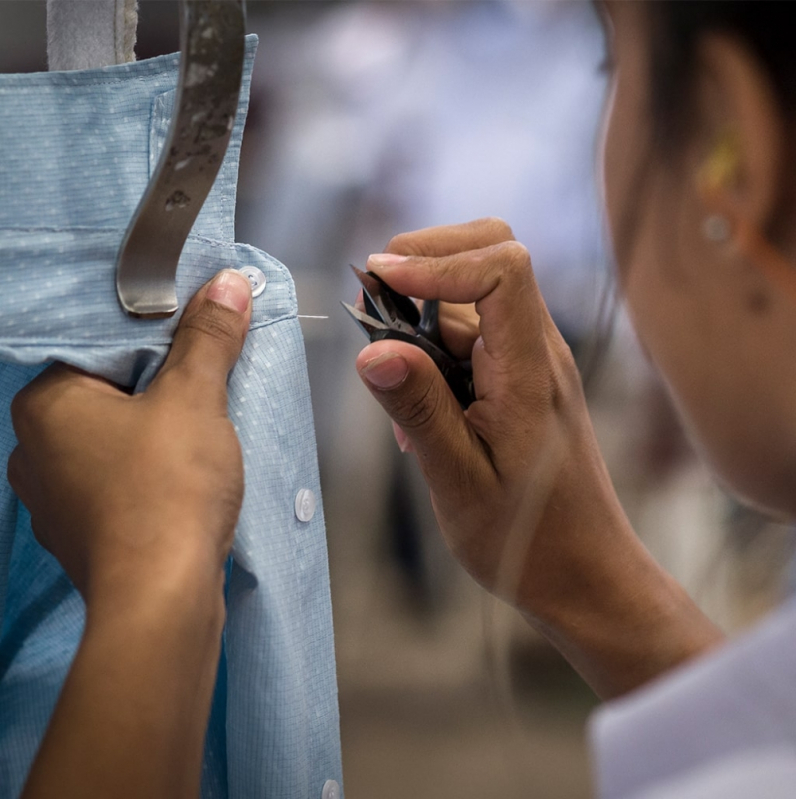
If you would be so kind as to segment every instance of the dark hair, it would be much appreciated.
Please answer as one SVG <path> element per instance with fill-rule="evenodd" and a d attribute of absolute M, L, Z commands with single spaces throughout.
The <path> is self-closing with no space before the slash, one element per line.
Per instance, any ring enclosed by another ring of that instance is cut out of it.
<path fill-rule="evenodd" d="M 758 58 L 782 104 L 784 113 L 796 116 L 796 43 L 793 36 L 793 4 L 776 0 L 656 0 L 644 4 L 650 26 L 651 109 L 658 145 L 674 144 L 688 131 L 688 125 L 693 119 L 691 102 L 698 43 L 706 33 L 721 33 L 731 35 L 741 42 Z"/>

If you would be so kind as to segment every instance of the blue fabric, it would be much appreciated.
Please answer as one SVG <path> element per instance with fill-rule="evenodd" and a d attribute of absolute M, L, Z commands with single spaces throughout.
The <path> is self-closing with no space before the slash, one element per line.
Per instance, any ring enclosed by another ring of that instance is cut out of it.
<path fill-rule="evenodd" d="M 230 412 L 244 451 L 246 490 L 227 584 L 228 622 L 207 742 L 202 784 L 203 797 L 319 799 L 326 779 L 341 780 L 338 714 L 324 520 L 320 508 L 308 524 L 294 516 L 294 496 L 304 487 L 320 495 L 306 367 L 292 279 L 280 262 L 233 239 L 237 164 L 256 40 L 249 36 L 242 98 L 228 155 L 182 255 L 176 286 L 182 307 L 204 282 L 222 268 L 255 265 L 267 275 L 267 290 L 255 300 L 251 329 L 241 358 L 229 381 Z M 148 181 L 165 138 L 177 79 L 178 55 L 87 71 L 0 76 L 0 465 L 15 445 L 8 409 L 12 396 L 50 361 L 61 360 L 141 391 L 164 360 L 178 318 L 142 321 L 126 317 L 115 296 L 114 262 L 125 228 Z M 34 541 L 27 514 L 2 478 L 0 496 L 0 799 L 18 796 L 82 633 L 84 605 L 55 560 Z"/>

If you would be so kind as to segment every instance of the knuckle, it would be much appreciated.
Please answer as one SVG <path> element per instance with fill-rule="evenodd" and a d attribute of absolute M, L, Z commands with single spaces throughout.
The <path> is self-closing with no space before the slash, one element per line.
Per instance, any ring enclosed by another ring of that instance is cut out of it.
<path fill-rule="evenodd" d="M 512 240 L 501 243 L 498 247 L 501 253 L 510 267 L 517 270 L 525 271 L 531 266 L 531 259 L 530 254 L 526 246 L 519 242 Z"/>
<path fill-rule="evenodd" d="M 233 311 L 215 303 L 207 302 L 195 313 L 183 318 L 181 328 L 186 331 L 206 336 L 226 344 L 240 345 L 242 337 L 239 321 L 239 316 Z"/>
<path fill-rule="evenodd" d="M 517 288 L 526 286 L 533 273 L 530 253 L 524 245 L 516 241 L 509 241 L 498 245 L 498 251 L 501 264 L 501 275 L 511 285 Z"/>
<path fill-rule="evenodd" d="M 467 267 L 467 261 L 458 255 L 439 258 L 429 262 L 429 270 L 434 280 L 438 282 L 444 282 Z"/>
<path fill-rule="evenodd" d="M 438 404 L 434 381 L 430 381 L 418 391 L 413 392 L 409 395 L 403 397 L 395 407 L 393 417 L 400 426 L 407 429 L 415 429 L 426 427 L 431 421 L 435 415 Z"/>
<path fill-rule="evenodd" d="M 12 425 L 18 437 L 26 432 L 33 423 L 45 413 L 48 407 L 47 403 L 42 402 L 36 389 L 35 383 L 31 383 L 16 394 L 11 401 L 10 410 Z"/>
<path fill-rule="evenodd" d="M 24 388 L 14 396 L 10 405 L 10 412 L 12 423 L 15 429 L 18 429 L 20 425 L 24 422 L 28 409 L 28 404 L 26 400 L 26 392 Z"/>

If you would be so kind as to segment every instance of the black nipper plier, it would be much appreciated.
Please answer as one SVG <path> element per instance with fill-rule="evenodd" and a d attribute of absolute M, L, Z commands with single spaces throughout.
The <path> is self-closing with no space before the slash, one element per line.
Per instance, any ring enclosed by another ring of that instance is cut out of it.
<path fill-rule="evenodd" d="M 429 355 L 440 371 L 461 407 L 465 410 L 475 399 L 471 362 L 456 359 L 443 344 L 439 327 L 439 300 L 425 301 L 421 312 L 412 300 L 389 287 L 384 281 L 372 272 L 364 272 L 352 266 L 355 275 L 363 287 L 364 312 L 344 302 L 342 304 L 372 342 L 388 339 L 406 342 L 417 346 Z"/>

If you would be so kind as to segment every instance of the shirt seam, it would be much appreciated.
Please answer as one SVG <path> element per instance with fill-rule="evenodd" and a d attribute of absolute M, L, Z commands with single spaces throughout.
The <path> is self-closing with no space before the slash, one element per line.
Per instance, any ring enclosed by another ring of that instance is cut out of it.
<path fill-rule="evenodd" d="M 67 73 L 83 73 L 85 70 L 72 70 L 64 71 L 63 76 L 57 72 L 49 73 L 28 73 L 27 80 L 23 78 L 27 76 L 12 76 L 23 79 L 18 81 L 9 80 L 6 75 L 0 86 L 0 93 L 4 93 L 11 89 L 18 89 L 22 90 L 39 84 L 49 87 L 64 86 L 74 88 L 84 88 L 89 89 L 96 86 L 117 84 L 123 82 L 132 82 L 139 83 L 147 81 L 155 77 L 159 80 L 167 81 L 171 79 L 176 81 L 179 63 L 178 59 L 171 63 L 165 62 L 170 72 L 165 72 L 161 69 L 154 69 L 147 64 L 147 74 L 129 75 L 133 64 L 139 65 L 137 69 L 141 70 L 140 64 L 145 62 L 130 62 L 130 64 L 111 65 L 100 69 L 125 69 L 123 74 L 95 79 L 89 79 L 84 75 L 77 74 L 71 75 Z"/>
<path fill-rule="evenodd" d="M 222 249 L 227 248 L 235 250 L 239 248 L 255 251 L 267 260 L 282 276 L 289 288 L 290 301 L 295 304 L 297 300 L 293 283 L 288 269 L 283 263 L 266 252 L 246 243 L 231 241 L 226 241 L 205 236 L 201 234 L 190 233 L 187 240 L 203 244 L 216 249 Z M 123 233 L 125 229 L 116 227 L 95 227 L 91 226 L 66 228 L 57 226 L 22 226 L 6 227 L 0 226 L 0 233 L 106 233 Z"/>
<path fill-rule="evenodd" d="M 33 339 L 0 337 L 0 347 L 6 346 L 21 347 L 56 347 L 60 346 L 74 348 L 112 348 L 122 346 L 130 348 L 131 344 L 136 347 L 151 345 L 152 346 L 170 346 L 173 338 L 157 339 L 150 339 L 133 337 L 132 343 L 130 337 L 105 341 L 92 341 L 65 339 Z M 296 313 L 290 313 L 249 325 L 248 332 L 265 328 L 275 324 L 299 318 Z"/>
<path fill-rule="evenodd" d="M 0 93 L 15 88 L 24 89 L 34 85 L 56 86 L 63 85 L 77 87 L 88 87 L 134 81 L 141 82 L 155 78 L 166 81 L 173 78 L 176 82 L 179 65 L 180 53 L 173 53 L 148 59 L 96 68 L 98 70 L 119 70 L 119 75 L 111 75 L 100 73 L 95 77 L 85 74 L 93 70 L 72 70 L 15 74 L 11 73 L 0 75 Z M 253 46 L 250 42 L 251 33 L 246 36 L 246 58 L 252 57 L 249 51 Z M 163 65 L 167 66 L 172 71 L 164 74 Z M 133 71 L 144 73 L 131 75 Z"/>

